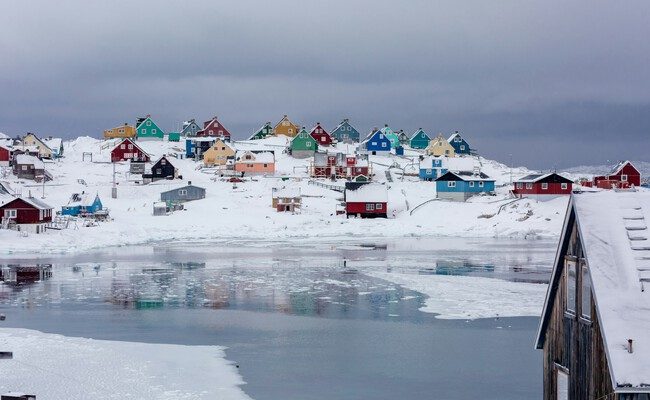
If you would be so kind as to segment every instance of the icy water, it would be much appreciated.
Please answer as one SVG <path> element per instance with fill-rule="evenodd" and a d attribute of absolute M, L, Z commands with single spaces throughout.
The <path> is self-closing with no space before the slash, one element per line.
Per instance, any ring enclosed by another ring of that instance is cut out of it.
<path fill-rule="evenodd" d="M 0 259 L 0 266 L 52 264 L 52 277 L 44 281 L 15 285 L 0 285 L 0 312 L 8 315 L 2 326 L 29 328 L 54 333 L 103 339 L 185 344 L 212 344 L 228 346 L 227 357 L 237 363 L 247 385 L 242 387 L 253 399 L 468 399 L 516 399 L 541 397 L 541 354 L 532 347 L 538 319 L 530 317 L 474 320 L 441 320 L 419 310 L 425 296 L 363 274 L 371 270 L 484 276 L 519 281 L 540 282 L 547 281 L 555 243 L 547 241 L 424 239 L 406 239 L 388 242 L 376 240 L 344 244 L 326 243 L 214 243 L 182 243 L 110 249 L 72 256 L 22 257 Z"/>

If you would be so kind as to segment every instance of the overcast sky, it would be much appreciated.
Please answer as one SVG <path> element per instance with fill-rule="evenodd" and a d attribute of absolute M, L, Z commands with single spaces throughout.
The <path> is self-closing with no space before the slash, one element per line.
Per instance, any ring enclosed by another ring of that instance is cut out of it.
<path fill-rule="evenodd" d="M 137 1 L 129 0 L 104 2 L 3 0 L 0 6 L 0 131 L 14 136 L 29 131 L 45 136 L 101 136 L 101 131 L 148 113 L 166 130 L 175 129 L 181 121 L 194 117 L 200 122 L 216 114 L 237 139 L 246 137 L 267 120 L 275 123 L 285 114 L 306 127 L 320 122 L 330 129 L 347 117 L 363 133 L 383 124 L 411 133 L 421 126 L 431 135 L 459 130 L 482 155 L 539 169 L 601 163 L 619 159 L 650 160 L 650 1 L 450 1 L 283 1 Z"/>

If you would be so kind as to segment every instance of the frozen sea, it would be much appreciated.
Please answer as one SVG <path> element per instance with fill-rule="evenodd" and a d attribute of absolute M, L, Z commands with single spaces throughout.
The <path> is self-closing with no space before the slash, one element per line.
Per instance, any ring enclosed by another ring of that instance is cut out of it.
<path fill-rule="evenodd" d="M 346 242 L 219 242 L 181 243 L 112 248 L 82 254 L 1 259 L 0 266 L 52 264 L 52 277 L 38 282 L 0 286 L 0 312 L 8 315 L 1 327 L 19 327 L 72 336 L 111 340 L 192 345 L 227 345 L 226 357 L 239 365 L 238 371 L 247 383 L 241 387 L 253 399 L 411 399 L 428 398 L 451 399 L 516 399 L 541 397 L 541 353 L 532 348 L 539 317 L 440 319 L 433 313 L 424 312 L 426 295 L 367 274 L 391 272 L 409 276 L 431 275 L 487 277 L 519 282 L 542 283 L 548 280 L 556 243 L 552 241 L 527 241 L 484 239 L 411 239 L 389 241 L 373 240 Z"/>

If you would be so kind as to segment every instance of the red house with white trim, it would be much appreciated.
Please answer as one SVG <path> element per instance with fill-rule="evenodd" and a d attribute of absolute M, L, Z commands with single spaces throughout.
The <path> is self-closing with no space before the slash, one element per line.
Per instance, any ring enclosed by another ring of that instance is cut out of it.
<path fill-rule="evenodd" d="M 638 187 L 641 183 L 641 178 L 639 170 L 629 161 L 622 161 L 615 166 L 608 175 L 596 176 L 594 177 L 592 185 L 602 189 L 606 189 Z"/>
<path fill-rule="evenodd" d="M 333 177 L 336 179 L 354 179 L 362 175 L 370 180 L 371 172 L 370 165 L 367 157 L 359 154 L 355 155 L 347 155 L 343 153 L 337 153 L 336 154 L 315 152 L 314 156 L 314 160 L 311 167 L 310 176 L 317 178 L 329 178 Z"/>
<path fill-rule="evenodd" d="M 332 138 L 330 134 L 321 126 L 319 122 L 313 127 L 309 134 L 316 140 L 319 146 L 330 146 L 332 143 Z"/>
<path fill-rule="evenodd" d="M 569 195 L 572 193 L 572 181 L 556 173 L 548 173 L 544 174 L 534 174 L 528 175 L 514 182 L 514 187 L 511 193 L 520 198 L 524 197 L 533 198 L 539 200 L 548 200 L 558 196 Z"/>
<path fill-rule="evenodd" d="M 130 138 L 126 138 L 111 151 L 111 162 L 125 161 L 146 162 L 150 162 L 150 156 L 132 140 Z"/>
<path fill-rule="evenodd" d="M 212 120 L 205 121 L 203 129 L 197 132 L 197 136 L 202 137 L 219 137 L 226 141 L 230 141 L 231 137 L 231 133 L 219 122 L 216 116 L 211 119 Z"/>
<path fill-rule="evenodd" d="M 25 198 L 17 197 L 0 206 L 0 214 L 4 225 L 5 221 L 9 227 L 15 226 L 20 231 L 28 231 L 36 233 L 44 233 L 46 224 L 52 221 L 52 207 L 41 201 L 32 197 Z"/>
<path fill-rule="evenodd" d="M 346 182 L 344 196 L 346 216 L 348 217 L 353 216 L 363 218 L 387 218 L 388 209 L 387 205 L 388 201 L 387 187 L 383 184 L 352 182 Z"/>
<path fill-rule="evenodd" d="M 5 146 L 0 146 L 0 166 L 9 166 L 10 160 L 11 162 L 12 153 L 11 149 Z"/>

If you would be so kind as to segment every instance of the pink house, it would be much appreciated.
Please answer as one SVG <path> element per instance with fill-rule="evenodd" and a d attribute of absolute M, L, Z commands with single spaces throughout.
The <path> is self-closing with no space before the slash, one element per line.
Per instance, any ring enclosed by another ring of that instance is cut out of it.
<path fill-rule="evenodd" d="M 254 151 L 237 151 L 235 158 L 235 163 L 234 167 L 235 171 L 245 174 L 274 174 L 275 170 L 275 158 L 273 152 L 265 151 L 256 152 Z"/>

